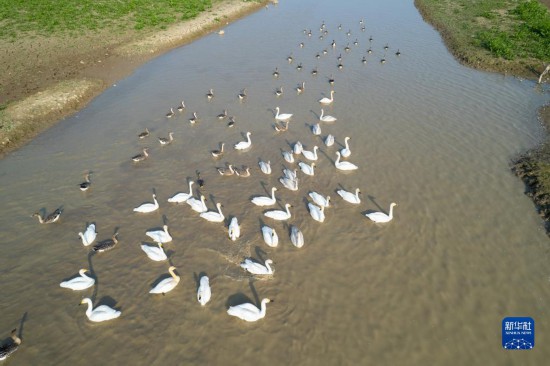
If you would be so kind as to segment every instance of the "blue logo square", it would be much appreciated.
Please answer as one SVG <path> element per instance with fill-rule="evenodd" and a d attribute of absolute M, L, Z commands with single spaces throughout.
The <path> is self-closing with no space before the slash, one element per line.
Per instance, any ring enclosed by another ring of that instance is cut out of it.
<path fill-rule="evenodd" d="M 505 317 L 502 321 L 502 345 L 504 349 L 513 350 L 529 350 L 535 347 L 535 321 L 530 317 Z"/>

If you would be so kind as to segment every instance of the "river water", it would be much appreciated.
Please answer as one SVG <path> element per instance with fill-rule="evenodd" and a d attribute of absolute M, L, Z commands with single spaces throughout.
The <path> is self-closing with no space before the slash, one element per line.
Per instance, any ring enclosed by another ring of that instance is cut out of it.
<path fill-rule="evenodd" d="M 541 365 L 548 359 L 550 280 L 548 238 L 522 183 L 510 173 L 509 160 L 540 141 L 542 132 L 535 111 L 550 98 L 531 82 L 477 71 L 459 65 L 446 50 L 438 34 L 423 21 L 411 1 L 369 1 L 289 0 L 262 10 L 226 27 L 224 36 L 212 34 L 150 62 L 94 100 L 87 108 L 64 120 L 0 162 L 1 246 L 0 266 L 2 291 L 0 328 L 7 338 L 11 329 L 22 325 L 23 345 L 10 361 L 19 364 L 137 364 L 342 365 L 357 364 L 432 365 L 453 364 Z M 196 170 L 200 170 L 209 209 L 221 201 L 226 218 L 238 217 L 243 235 L 234 243 L 227 238 L 227 225 L 206 222 L 186 205 L 168 204 L 167 198 L 186 189 Z M 165 248 L 182 281 L 166 296 L 148 294 L 149 288 L 168 273 L 169 262 L 151 262 L 140 249 L 141 243 L 152 243 L 144 233 L 166 222 L 174 239 Z M 300 190 L 292 193 L 278 182 L 284 162 L 280 152 L 299 140 L 308 148 L 321 147 L 315 177 L 300 175 Z M 530 351 L 504 351 L 501 345 L 501 320 L 507 316 L 531 316 L 536 322 L 536 347 Z M 286 223 L 273 221 L 248 201 L 254 195 L 265 195 L 275 185 L 280 207 L 291 202 L 291 219 Z M 120 241 L 114 250 L 92 256 L 76 235 L 90 222 L 97 223 L 98 239 L 108 239 L 118 228 Z M 322 137 L 333 133 L 338 143 L 330 148 L 309 130 L 320 114 L 319 98 L 330 95 L 329 75 L 334 77 L 335 102 L 325 110 L 339 119 L 333 124 L 321 123 Z M 257 304 L 263 298 L 270 298 L 265 319 L 249 324 L 225 314 L 228 307 L 248 300 Z M 86 319 L 84 306 L 76 306 L 84 296 L 122 310 L 120 319 L 95 324 Z M 248 276 L 237 264 L 246 256 L 274 260 L 275 275 L 265 278 Z M 76 293 L 59 287 L 59 282 L 75 276 L 80 268 L 91 268 L 98 282 L 95 288 Z M 307 192 L 314 191 L 333 197 L 324 224 L 312 220 L 307 209 Z M 352 136 L 350 161 L 360 166 L 358 171 L 343 173 L 332 165 L 345 136 Z M 204 308 L 196 300 L 197 275 L 208 274 L 214 295 Z M 64 210 L 59 223 L 41 226 L 30 214 L 42 208 L 49 212 L 62 205 Z M 251 166 L 251 178 L 220 176 L 215 169 L 227 163 Z M 387 212 L 391 202 L 399 203 L 389 224 L 373 224 L 362 214 L 372 210 Z M 282 113 L 294 113 L 288 132 L 274 131 L 274 109 L 279 105 Z M 150 200 L 154 189 L 160 201 L 159 212 L 136 214 L 131 208 Z M 260 228 L 265 223 L 279 233 L 280 245 L 274 249 L 263 243 Z M 361 205 L 345 203 L 335 192 L 340 188 L 363 191 Z M 299 226 L 305 237 L 305 246 L 297 250 L 289 241 L 288 224 Z M 231 147 L 252 131 L 252 148 L 239 153 Z M 85 170 L 92 170 L 92 189 L 83 193 L 78 188 Z M 164 115 L 184 98 L 187 109 L 168 120 Z M 232 129 L 215 117 L 225 109 L 237 122 Z M 137 165 L 129 159 L 147 146 L 151 157 Z M 217 161 L 208 154 L 222 142 L 226 142 L 226 154 Z M 257 160 L 271 160 L 273 174 L 261 174 Z M 162 148 L 156 139 L 173 131 L 175 142 Z M 194 110 L 202 120 L 193 126 L 187 121 Z M 152 135 L 140 141 L 136 135 L 147 127 Z M 241 103 L 236 96 L 245 87 L 249 96 Z M 297 95 L 294 88 L 305 80 L 305 93 Z M 324 20 L 328 34 L 321 40 L 319 28 Z M 209 103 L 205 95 L 211 87 L 216 95 Z M 273 92 L 282 85 L 284 93 L 279 98 Z M 337 69 L 339 53 L 344 67 Z M 280 78 L 271 77 L 277 66 Z M 310 38 L 302 30 L 313 30 Z"/>

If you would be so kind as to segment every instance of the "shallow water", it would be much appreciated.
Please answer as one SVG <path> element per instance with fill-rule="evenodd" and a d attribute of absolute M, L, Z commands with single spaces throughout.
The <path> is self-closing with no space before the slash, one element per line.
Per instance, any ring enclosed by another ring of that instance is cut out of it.
<path fill-rule="evenodd" d="M 150 62 L 94 100 L 86 109 L 54 126 L 24 147 L 0 162 L 1 246 L 0 266 L 3 295 L 0 328 L 7 336 L 24 315 L 22 347 L 12 358 L 21 364 L 291 364 L 295 365 L 371 363 L 384 364 L 542 364 L 550 355 L 546 342 L 550 321 L 545 311 L 550 297 L 548 239 L 521 182 L 510 173 L 509 159 L 540 141 L 541 131 L 535 110 L 550 98 L 531 82 L 475 71 L 459 65 L 446 50 L 438 34 L 423 21 L 410 1 L 291 1 L 263 10 L 226 27 L 225 36 L 213 34 Z M 233 244 L 222 225 L 204 221 L 186 205 L 170 205 L 165 199 L 186 188 L 200 169 L 209 208 L 221 201 L 226 217 L 238 216 L 243 236 Z M 174 242 L 164 245 L 182 280 L 176 289 L 164 297 L 147 294 L 152 285 L 167 274 L 168 262 L 152 262 L 139 250 L 148 229 L 161 227 L 165 218 Z M 319 144 L 320 156 L 314 178 L 301 175 L 299 192 L 288 191 L 277 182 L 284 162 L 280 152 L 299 139 L 309 149 Z M 264 217 L 263 210 L 247 202 L 251 196 L 266 194 L 274 185 L 279 200 L 293 204 L 291 223 L 304 231 L 305 247 L 296 250 L 289 242 L 287 225 Z M 532 316 L 536 323 L 536 349 L 512 353 L 501 349 L 501 319 L 506 316 Z M 328 148 L 309 130 L 321 111 L 317 100 L 329 93 L 328 75 L 335 77 L 335 103 L 325 111 L 339 119 L 335 124 L 322 124 L 322 135 L 335 134 L 338 145 Z M 90 257 L 77 236 L 89 222 L 96 222 L 99 240 L 109 238 L 118 228 L 120 242 L 114 250 Z M 226 315 L 226 307 L 248 300 L 257 303 L 264 297 L 274 299 L 264 319 L 251 325 Z M 96 304 L 117 305 L 123 317 L 101 325 L 88 322 L 79 301 L 92 295 Z M 274 259 L 275 276 L 266 279 L 249 277 L 237 265 L 246 255 Z M 323 225 L 311 220 L 305 199 L 311 189 L 333 197 Z M 98 281 L 96 288 L 76 293 L 58 287 L 58 283 L 91 266 Z M 335 152 L 346 136 L 352 136 L 350 160 L 361 169 L 345 174 L 334 169 Z M 214 296 L 204 309 L 196 301 L 196 277 L 203 272 L 209 276 Z M 370 210 L 388 210 L 390 202 L 397 202 L 394 221 L 385 225 L 372 224 L 361 214 Z M 251 178 L 222 177 L 213 169 L 228 162 L 252 167 Z M 65 209 L 59 224 L 40 225 L 29 215 L 43 207 L 49 212 L 61 206 Z M 275 106 L 294 115 L 288 132 L 278 133 L 273 130 Z M 154 189 L 162 206 L 157 213 L 138 215 L 131 209 L 150 199 Z M 264 245 L 259 227 L 264 223 L 275 228 L 281 241 L 277 249 Z M 340 200 L 335 190 L 362 190 L 362 203 L 357 207 Z M 253 147 L 244 153 L 230 148 L 251 130 Z M 224 108 L 237 119 L 233 130 L 215 118 Z M 82 171 L 93 170 L 90 192 L 79 192 Z M 184 98 L 188 109 L 169 120 L 163 115 Z M 144 147 L 150 147 L 150 159 L 136 165 L 129 160 Z M 263 175 L 256 165 L 259 159 L 272 161 L 273 175 Z M 208 152 L 225 141 L 227 153 L 215 162 Z M 175 133 L 173 144 L 161 148 L 155 137 Z M 324 19 L 330 34 L 319 41 L 319 26 Z M 202 120 L 192 127 L 187 120 L 195 110 Z M 140 141 L 136 135 L 148 126 L 151 137 Z M 306 92 L 297 96 L 293 88 L 305 80 Z M 237 94 L 246 86 L 249 98 L 239 103 Z M 209 103 L 204 94 L 212 87 L 216 97 Z M 342 53 L 344 68 L 338 71 L 336 56 Z M 282 74 L 278 80 L 270 76 L 276 66 Z M 278 99 L 273 92 L 282 85 L 285 93 Z M 360 32 L 359 19 L 366 19 L 366 32 Z M 295 60 L 290 66 L 285 59 L 291 52 Z M 386 64 L 380 64 L 387 43 Z M 301 31 L 312 28 L 311 39 Z M 343 47 L 349 42 L 352 51 L 345 53 Z M 314 57 L 326 47 L 328 54 Z M 317 66 L 319 76 L 309 74 Z"/>

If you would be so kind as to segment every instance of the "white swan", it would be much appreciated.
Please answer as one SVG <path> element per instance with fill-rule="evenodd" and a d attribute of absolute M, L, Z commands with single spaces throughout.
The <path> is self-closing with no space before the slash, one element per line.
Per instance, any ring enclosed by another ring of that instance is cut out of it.
<path fill-rule="evenodd" d="M 391 221 L 393 218 L 393 207 L 398 205 L 395 203 L 391 203 L 389 211 L 389 215 L 382 212 L 377 212 L 369 213 L 365 214 L 366 217 L 373 221 L 377 223 L 385 223 Z"/>
<path fill-rule="evenodd" d="M 92 223 L 91 225 L 90 223 L 84 233 L 80 232 L 78 234 L 81 239 L 84 246 L 88 246 L 92 244 L 95 240 L 97 235 L 96 230 L 96 225 Z"/>
<path fill-rule="evenodd" d="M 158 243 L 166 243 L 172 241 L 172 237 L 171 236 L 168 232 L 168 226 L 164 225 L 162 230 L 155 230 L 147 231 L 146 234 L 149 237 L 153 240 Z"/>
<path fill-rule="evenodd" d="M 342 157 L 349 157 L 351 154 L 351 150 L 350 150 L 348 142 L 351 138 L 349 137 L 345 137 L 345 148 L 341 149 L 340 152 Z"/>
<path fill-rule="evenodd" d="M 281 177 L 279 180 L 282 185 L 286 188 L 292 191 L 296 191 L 299 189 L 298 185 L 298 181 L 297 179 L 293 179 L 286 177 Z"/>
<path fill-rule="evenodd" d="M 278 243 L 278 236 L 275 230 L 267 226 L 264 226 L 260 229 L 262 230 L 262 234 L 264 241 L 268 246 L 273 247 L 277 247 Z"/>
<path fill-rule="evenodd" d="M 144 213 L 148 213 L 156 211 L 159 207 L 159 206 L 158 202 L 156 198 L 156 194 L 153 194 L 153 203 L 144 203 L 141 205 L 133 209 L 134 212 Z"/>
<path fill-rule="evenodd" d="M 316 192 L 310 192 L 309 195 L 316 204 L 322 207 L 329 207 L 330 205 L 330 196 L 327 196 L 326 198 L 320 194 Z"/>
<path fill-rule="evenodd" d="M 201 213 L 209 211 L 205 203 L 205 198 L 202 194 L 199 201 L 195 197 L 190 198 L 185 202 L 195 211 Z"/>
<path fill-rule="evenodd" d="M 193 196 L 192 190 L 192 186 L 195 182 L 191 181 L 189 183 L 189 193 L 178 193 L 168 199 L 168 202 L 175 203 L 181 203 L 186 201 Z"/>
<path fill-rule="evenodd" d="M 282 154 L 284 158 L 285 161 L 289 163 L 294 163 L 295 160 L 294 159 L 293 153 L 288 151 L 283 151 Z"/>
<path fill-rule="evenodd" d="M 261 310 L 254 305 L 250 303 L 245 303 L 238 305 L 229 307 L 227 311 L 228 314 L 249 322 L 253 322 L 258 320 L 264 318 L 266 314 L 266 304 L 270 302 L 270 299 L 264 298 L 261 303 Z"/>
<path fill-rule="evenodd" d="M 106 305 L 101 305 L 93 309 L 92 301 L 88 297 L 81 300 L 81 304 L 87 303 L 88 307 L 86 313 L 89 320 L 95 322 L 100 322 L 109 320 L 117 318 L 121 315 L 121 312 L 114 309 Z"/>
<path fill-rule="evenodd" d="M 307 164 L 303 162 L 299 162 L 298 164 L 303 173 L 307 175 L 312 176 L 314 175 L 314 171 L 315 163 L 313 163 L 310 165 Z"/>
<path fill-rule="evenodd" d="M 293 153 L 297 155 L 301 154 L 303 150 L 303 146 L 301 142 L 299 141 L 297 141 L 293 146 Z"/>
<path fill-rule="evenodd" d="M 211 289 L 209 283 L 209 278 L 206 276 L 202 276 L 200 279 L 200 283 L 197 292 L 197 299 L 201 305 L 202 306 L 206 305 L 210 300 L 211 298 Z"/>
<path fill-rule="evenodd" d="M 240 236 L 240 228 L 237 217 L 233 217 L 229 225 L 228 229 L 228 233 L 229 237 L 232 241 L 236 241 Z"/>
<path fill-rule="evenodd" d="M 324 141 L 324 142 L 327 147 L 333 146 L 335 141 L 334 136 L 332 134 L 328 134 Z"/>
<path fill-rule="evenodd" d="M 266 260 L 264 265 L 255 261 L 251 260 L 250 258 L 246 258 L 240 265 L 240 267 L 252 274 L 261 275 L 272 275 L 274 272 L 270 265 L 274 262 L 270 259 Z"/>
<path fill-rule="evenodd" d="M 247 139 L 246 141 L 242 141 L 234 145 L 234 148 L 237 150 L 243 150 L 248 149 L 251 145 L 252 141 L 251 143 L 250 135 L 251 137 L 251 132 L 248 132 L 246 133 Z"/>
<path fill-rule="evenodd" d="M 223 222 L 225 218 L 221 210 L 221 203 L 218 202 L 216 205 L 217 209 L 217 212 L 213 211 L 209 211 L 201 213 L 200 216 L 208 221 L 213 222 Z"/>
<path fill-rule="evenodd" d="M 291 180 L 296 180 L 297 178 L 297 169 L 291 170 L 286 168 L 282 170 L 285 177 Z"/>
<path fill-rule="evenodd" d="M 292 243 L 295 247 L 299 248 L 303 247 L 304 243 L 304 239 L 303 234 L 296 226 L 291 226 L 291 230 L 290 237 Z"/>
<path fill-rule="evenodd" d="M 291 206 L 288 202 L 285 206 L 286 211 L 280 210 L 274 210 L 268 211 L 264 213 L 265 216 L 276 220 L 286 220 L 290 219 L 291 215 L 289 209 Z"/>
<path fill-rule="evenodd" d="M 141 248 L 145 253 L 148 257 L 150 259 L 154 261 L 163 261 L 167 259 L 167 256 L 162 247 L 162 243 L 161 242 L 157 242 L 158 247 L 145 245 L 143 244 L 142 243 Z"/>
<path fill-rule="evenodd" d="M 276 187 L 272 187 L 271 197 L 265 196 L 261 196 L 252 198 L 251 202 L 256 205 L 259 206 L 270 206 L 275 204 L 276 203 L 275 192 L 277 189 Z"/>
<path fill-rule="evenodd" d="M 354 164 L 346 161 L 344 161 L 340 162 L 340 154 L 338 151 L 336 152 L 337 158 L 335 162 L 335 167 L 340 170 L 355 170 L 359 168 Z"/>
<path fill-rule="evenodd" d="M 172 277 L 166 278 L 164 279 L 157 284 L 154 288 L 149 291 L 149 293 L 154 294 L 164 294 L 171 291 L 172 290 L 176 287 L 180 280 L 180 276 L 176 275 L 174 271 L 176 268 L 175 266 L 171 266 L 168 270 L 171 276 Z"/>
<path fill-rule="evenodd" d="M 333 101 L 334 90 L 331 90 L 330 93 L 330 98 L 325 97 L 319 100 L 318 102 L 322 104 L 327 105 L 331 104 Z"/>
<path fill-rule="evenodd" d="M 311 217 L 315 220 L 322 223 L 325 219 L 324 208 L 326 207 L 322 206 L 321 208 L 311 203 L 308 203 L 308 206 Z"/>
<path fill-rule="evenodd" d="M 356 188 L 355 194 L 341 189 L 336 192 L 346 201 L 353 204 L 359 204 L 361 201 L 359 195 L 361 192 L 359 188 Z"/>
<path fill-rule="evenodd" d="M 322 133 L 321 128 L 319 124 L 319 123 L 312 125 L 312 131 L 313 135 L 319 136 Z"/>
<path fill-rule="evenodd" d="M 314 146 L 313 151 L 304 150 L 303 149 L 302 154 L 306 159 L 314 161 L 318 160 L 318 157 L 317 152 L 318 146 Z"/>
<path fill-rule="evenodd" d="M 325 122 L 335 122 L 337 119 L 335 117 L 328 115 L 325 116 L 324 114 L 324 110 L 322 108 L 321 110 L 321 114 L 319 118 L 320 121 Z"/>
<path fill-rule="evenodd" d="M 60 287 L 64 288 L 68 288 L 75 291 L 83 290 L 89 288 L 95 284 L 95 279 L 90 277 L 86 276 L 85 272 L 88 271 L 85 269 L 79 269 L 79 276 L 67 281 L 60 282 Z"/>
<path fill-rule="evenodd" d="M 271 174 L 272 171 L 270 161 L 267 162 L 261 161 L 260 160 L 259 164 L 261 171 L 265 174 Z"/>
<path fill-rule="evenodd" d="M 283 121 L 289 120 L 292 116 L 294 114 L 282 113 L 284 114 L 279 114 L 280 110 L 279 107 L 276 107 L 276 113 L 277 111 L 275 118 L 276 120 Z"/>

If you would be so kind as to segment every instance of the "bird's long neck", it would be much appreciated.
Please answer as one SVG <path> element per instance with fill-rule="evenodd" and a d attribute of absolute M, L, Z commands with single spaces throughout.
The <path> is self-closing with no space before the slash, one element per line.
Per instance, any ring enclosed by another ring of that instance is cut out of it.
<path fill-rule="evenodd" d="M 337 158 L 335 162 L 336 165 L 338 165 L 340 161 L 340 154 L 337 154 Z"/>
<path fill-rule="evenodd" d="M 359 189 L 356 189 L 356 194 L 355 192 L 356 199 L 359 199 Z"/>
<path fill-rule="evenodd" d="M 221 215 L 219 216 L 223 216 L 221 209 L 221 204 L 218 203 L 217 207 L 218 211 L 218 213 Z"/>
<path fill-rule="evenodd" d="M 265 317 L 266 311 L 266 306 L 267 302 L 264 298 L 264 300 L 262 300 L 261 304 L 260 313 L 261 317 Z"/>
<path fill-rule="evenodd" d="M 39 221 L 41 224 L 45 222 L 44 221 L 42 217 L 39 213 L 36 213 L 35 216 L 37 216 Z"/>
<path fill-rule="evenodd" d="M 275 191 L 275 189 L 272 189 L 272 200 L 275 201 L 275 195 L 274 197 Z"/>
<path fill-rule="evenodd" d="M 350 150 L 349 149 L 349 142 L 348 144 L 349 139 L 345 139 L 345 145 L 346 149 Z"/>
<path fill-rule="evenodd" d="M 193 182 L 189 182 L 189 195 L 192 196 L 192 188 Z"/>
<path fill-rule="evenodd" d="M 322 119 L 324 115 L 324 109 L 321 109 L 321 113 L 320 118 Z"/>
<path fill-rule="evenodd" d="M 390 208 L 389 215 L 390 221 L 393 217 L 393 211 L 394 205 L 391 205 Z"/>
<path fill-rule="evenodd" d="M 271 266 L 270 268 L 270 263 L 271 262 L 267 261 L 265 263 L 266 268 L 267 268 L 269 273 L 272 273 L 273 272 Z"/>
<path fill-rule="evenodd" d="M 169 272 L 172 277 L 177 281 L 179 281 L 180 277 L 177 275 L 175 273 L 173 268 L 169 268 Z"/>
<path fill-rule="evenodd" d="M 86 313 L 88 317 L 91 316 L 92 312 L 92 303 L 90 299 L 86 298 L 87 299 L 82 300 L 86 302 L 88 306 L 86 312 Z"/>
<path fill-rule="evenodd" d="M 289 205 L 287 205 L 285 206 L 287 214 L 290 216 Z"/>

